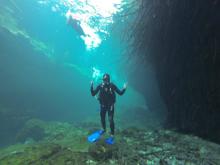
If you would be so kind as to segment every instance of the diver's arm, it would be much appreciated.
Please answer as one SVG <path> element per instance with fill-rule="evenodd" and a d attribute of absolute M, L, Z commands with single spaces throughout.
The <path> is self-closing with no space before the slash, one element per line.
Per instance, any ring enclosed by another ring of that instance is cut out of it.
<path fill-rule="evenodd" d="M 91 95 L 94 96 L 97 94 L 100 89 L 100 85 L 97 86 L 95 90 L 94 90 L 93 86 L 93 82 L 91 82 L 91 86 L 90 91 L 91 91 Z"/>
<path fill-rule="evenodd" d="M 124 87 L 121 91 L 116 85 L 114 85 L 114 89 L 117 94 L 122 95 L 125 93 L 127 87 L 125 85 Z"/>

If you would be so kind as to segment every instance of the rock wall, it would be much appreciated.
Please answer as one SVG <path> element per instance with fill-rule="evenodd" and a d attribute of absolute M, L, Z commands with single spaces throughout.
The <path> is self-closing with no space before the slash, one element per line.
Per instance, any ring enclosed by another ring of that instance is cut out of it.
<path fill-rule="evenodd" d="M 155 67 L 161 94 L 166 104 L 168 111 L 168 118 L 167 122 L 169 126 L 173 126 L 183 131 L 189 132 L 218 141 L 220 127 L 220 39 L 220 15 L 219 8 L 220 0 L 206 1 L 201 1 L 197 0 L 193 1 L 187 0 L 182 1 L 174 0 L 141 1 L 139 11 L 132 35 L 134 36 L 133 47 L 136 54 L 142 54 L 146 60 L 151 62 Z"/>

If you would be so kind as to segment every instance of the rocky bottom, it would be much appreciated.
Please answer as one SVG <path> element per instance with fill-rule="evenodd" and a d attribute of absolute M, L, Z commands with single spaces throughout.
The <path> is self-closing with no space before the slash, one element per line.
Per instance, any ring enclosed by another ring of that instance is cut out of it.
<path fill-rule="evenodd" d="M 220 145 L 206 141 L 200 138 L 194 136 L 181 134 L 174 131 L 161 129 L 154 130 L 140 129 L 133 127 L 117 130 L 117 132 L 114 145 L 109 145 L 105 143 L 105 140 L 108 136 L 107 132 L 98 142 L 92 144 L 87 141 L 87 137 L 90 133 L 99 128 L 96 124 L 90 123 L 74 126 L 68 123 L 48 122 L 49 123 L 37 120 L 32 120 L 18 133 L 18 140 L 23 141 L 0 150 L 0 164 L 9 165 L 79 165 L 108 165 L 112 164 L 119 165 L 220 165 Z"/>

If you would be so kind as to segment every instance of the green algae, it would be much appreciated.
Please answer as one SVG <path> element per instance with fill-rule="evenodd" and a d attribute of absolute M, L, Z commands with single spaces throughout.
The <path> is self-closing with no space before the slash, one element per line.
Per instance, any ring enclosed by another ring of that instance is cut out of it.
<path fill-rule="evenodd" d="M 146 130 L 133 127 L 122 130 L 117 130 L 117 132 L 114 145 L 108 145 L 104 142 L 108 135 L 107 133 L 103 135 L 101 139 L 96 143 L 91 144 L 87 142 L 87 138 L 90 129 L 87 124 L 87 129 L 67 123 L 55 122 L 46 122 L 34 119 L 25 123 L 30 127 L 34 125 L 39 125 L 44 128 L 46 135 L 42 140 L 29 143 L 19 143 L 0 150 L 0 164 L 11 164 L 15 165 L 20 164 L 31 164 L 38 165 L 42 164 L 46 165 L 53 164 L 57 165 L 66 164 L 98 164 L 102 165 L 113 164 L 119 165 L 124 164 L 130 165 L 139 164 L 162 164 L 173 165 L 188 164 L 192 165 L 203 164 L 214 164 L 218 165 L 220 162 L 219 155 L 220 157 L 220 146 L 216 144 L 205 141 L 197 137 L 189 135 L 183 135 L 170 130 L 166 130 L 162 129 L 158 130 Z"/>

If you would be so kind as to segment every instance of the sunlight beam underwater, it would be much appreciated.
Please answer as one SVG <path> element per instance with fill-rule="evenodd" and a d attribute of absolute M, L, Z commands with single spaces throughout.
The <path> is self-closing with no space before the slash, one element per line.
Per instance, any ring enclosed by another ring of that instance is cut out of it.
<path fill-rule="evenodd" d="M 67 24 L 71 26 L 77 33 L 84 42 L 85 45 L 87 50 L 91 50 L 97 48 L 102 42 L 105 38 L 109 36 L 109 32 L 107 30 L 108 26 L 114 22 L 113 20 L 113 16 L 119 12 L 122 11 L 123 0 L 107 0 L 104 2 L 100 0 L 61 0 L 53 1 L 39 0 L 38 3 L 44 5 L 48 5 L 50 6 L 52 11 L 61 13 L 62 17 L 63 15 L 67 21 Z"/>

